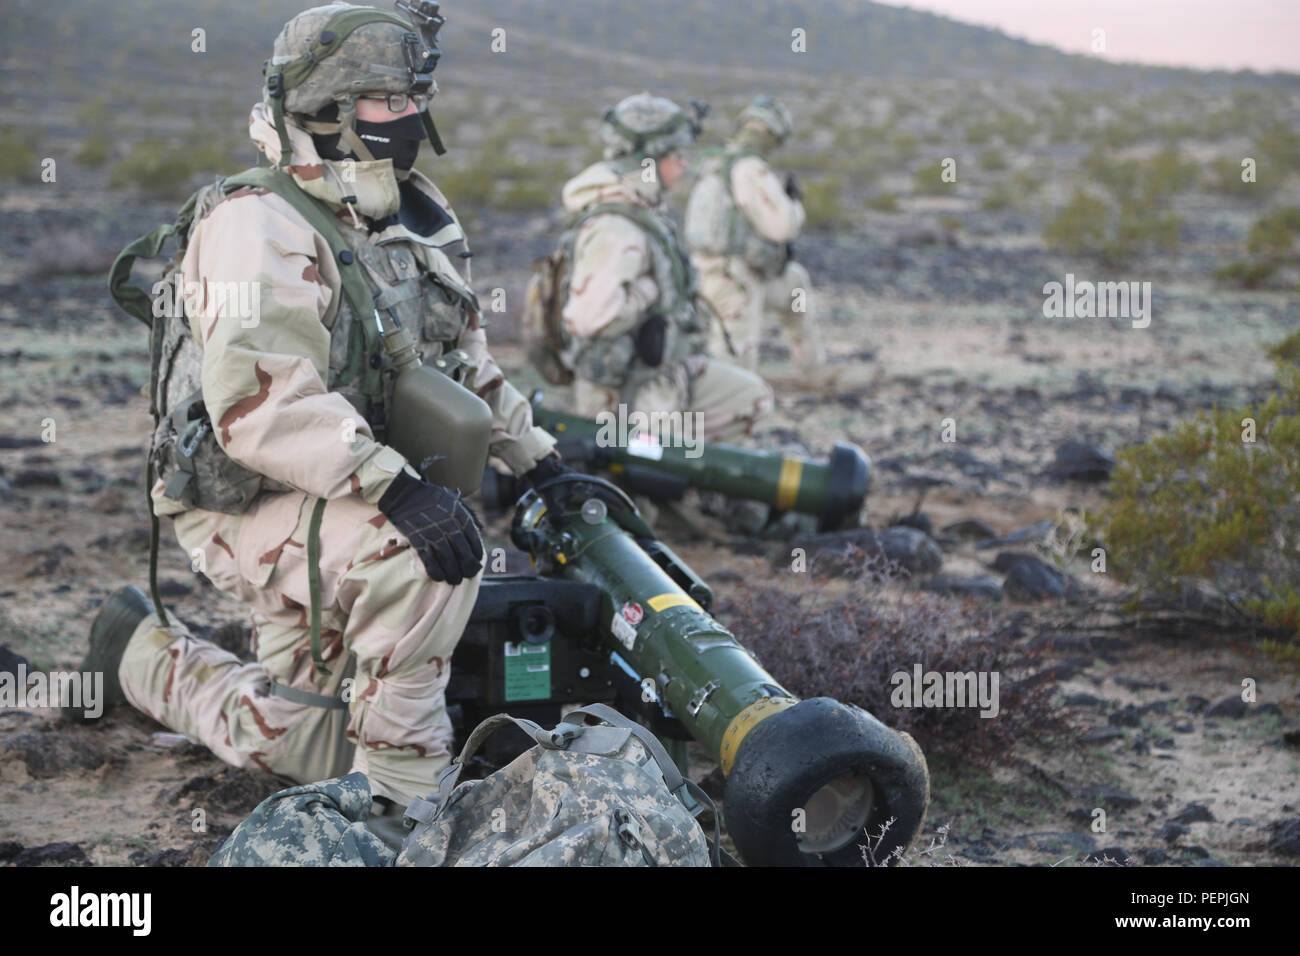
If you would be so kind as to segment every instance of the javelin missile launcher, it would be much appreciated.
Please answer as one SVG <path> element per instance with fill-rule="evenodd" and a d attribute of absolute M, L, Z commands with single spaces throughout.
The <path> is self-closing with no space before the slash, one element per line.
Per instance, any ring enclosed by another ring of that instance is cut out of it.
<path fill-rule="evenodd" d="M 566 461 L 590 471 L 607 471 L 626 491 L 659 500 L 676 500 L 689 488 L 765 503 L 776 511 L 790 511 L 817 517 L 822 532 L 856 525 L 869 488 L 870 460 L 858 446 L 845 442 L 836 443 L 827 463 L 815 462 L 798 457 L 714 444 L 657 441 L 636 435 L 623 440 L 630 430 L 624 420 L 596 421 L 542 407 L 534 393 L 533 422 L 557 437 L 557 449 Z M 506 476 L 485 475 L 485 496 L 493 494 L 498 508 L 514 500 L 514 487 Z"/>
<path fill-rule="evenodd" d="M 859 708 L 822 697 L 800 700 L 780 685 L 709 611 L 714 596 L 707 585 L 649 530 L 631 502 L 604 480 L 570 473 L 525 494 L 517 504 L 512 525 L 512 541 L 531 556 L 537 575 L 485 576 L 473 617 L 453 659 L 448 699 L 466 729 L 501 709 L 543 722 L 558 720 L 561 704 L 602 701 L 642 720 L 666 742 L 696 740 L 717 761 L 725 777 L 724 820 L 742 859 L 750 865 L 863 865 L 862 843 L 888 819 L 895 819 L 875 853 L 877 860 L 914 841 L 928 805 L 928 773 L 924 757 L 910 736 L 891 730 Z M 591 493 L 595 482 L 625 501 L 625 508 L 611 507 Z M 554 484 L 565 484 L 559 496 L 547 490 Z"/>

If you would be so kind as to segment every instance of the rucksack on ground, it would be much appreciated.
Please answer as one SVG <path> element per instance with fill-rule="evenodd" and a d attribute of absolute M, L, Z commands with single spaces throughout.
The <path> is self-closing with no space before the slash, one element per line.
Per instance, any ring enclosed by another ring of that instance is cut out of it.
<path fill-rule="evenodd" d="M 706 866 L 720 864 L 715 807 L 699 787 L 684 778 L 653 733 L 603 704 L 573 710 L 553 731 L 501 713 L 483 722 L 469 736 L 460 754 L 441 776 L 438 792 L 407 807 L 405 840 L 399 854 L 366 826 L 372 800 L 367 779 L 360 773 L 287 789 L 265 799 L 235 830 L 210 861 L 209 866 Z M 494 731 L 507 726 L 518 726 L 536 745 L 483 780 L 458 782 L 463 770 Z M 711 845 L 686 804 L 687 798 L 714 812 L 714 837 Z M 601 721 L 589 726 L 583 718 Z"/>
<path fill-rule="evenodd" d="M 443 772 L 438 793 L 407 808 L 407 822 L 414 825 L 398 858 L 397 866 L 703 866 L 719 861 L 684 801 L 688 793 L 703 805 L 713 806 L 696 784 L 685 780 L 661 744 L 648 730 L 605 705 L 593 704 L 570 713 L 550 732 L 531 722 L 500 714 L 485 721 L 470 735 L 459 757 Z M 457 784 L 463 768 L 492 732 L 506 725 L 519 726 L 537 745 L 485 779 Z M 581 722 L 587 716 L 602 722 L 592 727 Z"/>

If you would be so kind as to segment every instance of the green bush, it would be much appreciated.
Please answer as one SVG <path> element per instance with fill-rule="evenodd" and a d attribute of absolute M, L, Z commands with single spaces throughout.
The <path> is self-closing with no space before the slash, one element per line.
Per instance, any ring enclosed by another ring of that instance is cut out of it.
<path fill-rule="evenodd" d="M 1296 244 L 1300 234 L 1300 207 L 1281 207 L 1262 214 L 1253 224 L 1248 235 L 1246 245 L 1249 258 L 1232 262 L 1216 270 L 1215 277 L 1223 282 L 1243 288 L 1261 288 L 1280 267 L 1300 261 L 1300 256 Z"/>
<path fill-rule="evenodd" d="M 1007 169 L 1008 163 L 1004 154 L 999 150 L 995 148 L 991 148 L 984 151 L 980 159 L 981 168 L 987 171 L 996 172 Z"/>
<path fill-rule="evenodd" d="M 842 223 L 847 219 L 844 208 L 842 184 L 839 180 L 826 178 L 807 181 L 803 186 L 803 203 L 806 214 L 806 225 L 810 228 L 828 228 Z"/>
<path fill-rule="evenodd" d="M 211 178 L 228 169 L 230 160 L 222 149 L 191 134 L 187 139 L 203 145 L 187 145 L 182 142 L 158 140 L 146 140 L 135 143 L 113 167 L 109 177 L 110 188 L 134 187 L 151 196 L 182 199 L 190 183 L 200 175 Z"/>
<path fill-rule="evenodd" d="M 108 136 L 101 134 L 92 134 L 83 140 L 81 147 L 74 160 L 82 166 L 93 168 L 103 167 L 111 157 L 112 141 Z"/>
<path fill-rule="evenodd" d="M 871 209 L 876 211 L 890 213 L 899 211 L 899 206 L 897 196 L 892 193 L 883 193 L 872 196 L 866 200 L 866 206 Z"/>
<path fill-rule="evenodd" d="M 1098 252 L 1105 243 L 1111 217 L 1111 208 L 1107 202 L 1094 194 L 1083 189 L 1076 189 L 1067 203 L 1045 224 L 1043 236 L 1048 245 L 1070 255 Z"/>
<path fill-rule="evenodd" d="M 1124 450 L 1111 481 L 1112 501 L 1095 517 L 1109 548 L 1108 567 L 1119 579 L 1137 585 L 1139 595 L 1171 600 L 1185 593 L 1188 585 L 1208 586 L 1228 607 L 1281 636 L 1269 640 L 1268 649 L 1278 657 L 1300 662 L 1300 385 L 1300 333 L 1294 333 L 1271 351 L 1278 368 L 1279 391 L 1260 407 L 1206 412 L 1145 444 Z M 1254 421 L 1254 442 L 1247 440 L 1245 419 Z"/>
<path fill-rule="evenodd" d="M 29 144 L 30 138 L 19 129 L 12 132 L 0 131 L 0 179 L 28 182 L 40 182 L 40 160 L 34 147 Z"/>
<path fill-rule="evenodd" d="M 915 171 L 913 182 L 913 193 L 919 195 L 936 195 L 948 193 L 955 188 L 956 182 L 944 182 L 943 177 L 943 165 L 941 161 L 924 164 Z"/>

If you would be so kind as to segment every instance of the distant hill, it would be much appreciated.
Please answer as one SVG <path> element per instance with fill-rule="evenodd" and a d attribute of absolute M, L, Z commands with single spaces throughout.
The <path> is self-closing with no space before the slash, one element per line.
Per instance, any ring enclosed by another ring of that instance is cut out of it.
<path fill-rule="evenodd" d="M 673 75 L 732 70 L 753 82 L 753 74 L 818 77 L 844 73 L 869 78 L 957 79 L 1018 78 L 1076 85 L 1197 80 L 1214 85 L 1230 81 L 1230 75 L 1119 65 L 1071 54 L 928 13 L 854 0 L 533 0 L 462 0 L 444 3 L 446 64 L 471 73 L 488 69 L 526 76 L 524 92 L 618 78 L 626 85 L 652 84 L 671 88 Z M 106 80 L 153 79 L 164 85 L 187 84 L 249 89 L 283 21 L 307 6 L 300 0 L 64 0 L 9 0 L 0 57 L 5 73 L 25 92 L 38 82 L 67 96 L 79 86 L 88 93 L 103 93 Z M 490 51 L 491 30 L 506 30 L 507 54 Z M 204 28 L 207 53 L 191 53 L 191 30 Z M 791 30 L 806 30 L 806 53 L 791 51 Z"/>

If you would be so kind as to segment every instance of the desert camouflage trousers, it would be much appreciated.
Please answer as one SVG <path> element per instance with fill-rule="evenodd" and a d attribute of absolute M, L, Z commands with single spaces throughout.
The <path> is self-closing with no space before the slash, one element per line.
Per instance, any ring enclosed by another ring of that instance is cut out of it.
<path fill-rule="evenodd" d="M 693 355 L 637 390 L 627 412 L 641 411 L 647 414 L 679 412 L 700 413 L 703 441 L 709 443 L 736 443 L 752 432 L 755 422 L 773 409 L 774 400 L 771 388 L 753 372 L 701 355 Z M 620 400 L 619 391 L 579 379 L 574 384 L 574 413 L 593 419 L 601 411 L 617 412 Z"/>
<path fill-rule="evenodd" d="M 310 650 L 307 535 L 315 498 L 292 492 L 261 495 L 242 516 L 191 510 L 175 517 L 176 536 L 193 561 L 217 587 L 246 605 L 252 612 L 257 663 L 246 663 L 211 643 L 191 636 L 173 614 L 163 629 L 155 615 L 145 619 L 133 634 L 118 673 L 129 702 L 168 727 L 198 740 L 235 766 L 257 766 L 299 782 L 313 782 L 355 771 L 367 774 L 373 792 L 405 806 L 412 798 L 429 794 L 451 756 L 452 730 L 445 704 L 450 658 L 475 604 L 480 577 L 454 587 L 430 579 L 404 536 L 372 505 L 354 495 L 327 502 L 320 527 L 321 649 L 328 672 L 316 673 Z M 271 693 L 271 681 L 348 704 L 334 709 L 296 702 Z"/>
<path fill-rule="evenodd" d="M 738 257 L 697 257 L 699 293 L 708 303 L 718 319 L 713 324 L 709 348 L 710 354 L 725 358 L 751 371 L 758 368 L 760 345 L 765 337 L 765 323 L 770 315 L 777 318 L 790 345 L 794 360 L 801 369 L 812 370 L 824 364 L 825 354 L 814 310 L 809 274 L 802 264 L 791 260 L 780 275 L 767 280 L 746 266 Z"/>

